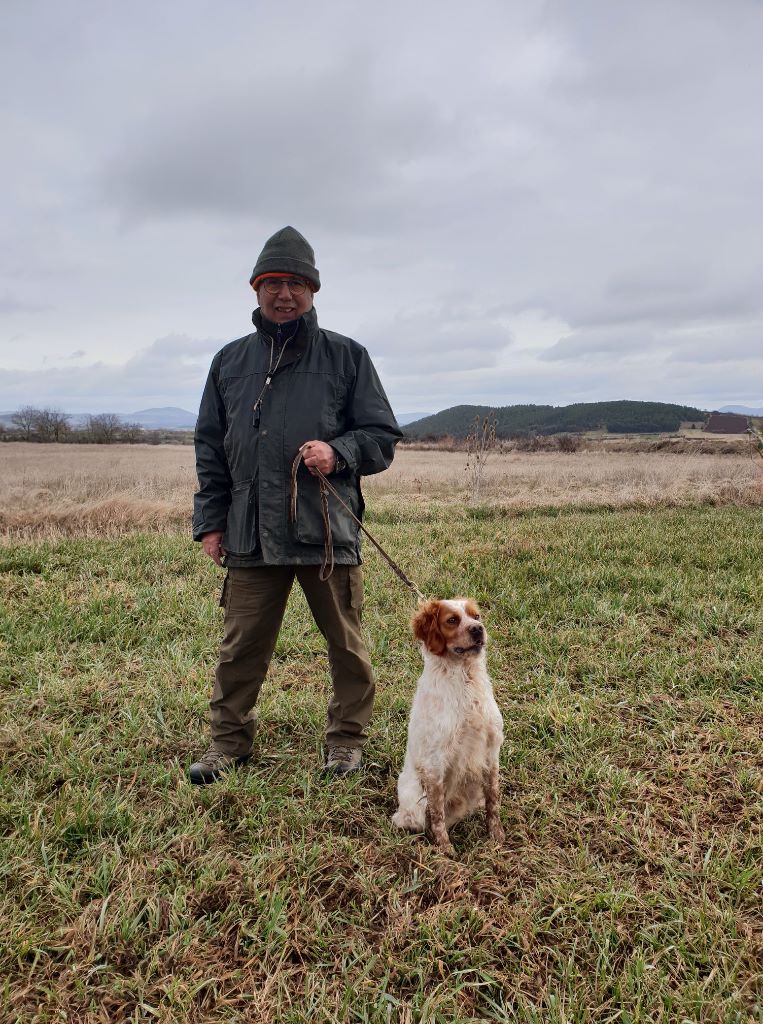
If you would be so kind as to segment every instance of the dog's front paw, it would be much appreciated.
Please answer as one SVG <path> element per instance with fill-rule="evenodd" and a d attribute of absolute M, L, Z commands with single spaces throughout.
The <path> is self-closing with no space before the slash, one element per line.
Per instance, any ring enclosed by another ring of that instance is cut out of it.
<path fill-rule="evenodd" d="M 504 843 L 506 837 L 505 832 L 499 820 L 491 822 L 488 826 L 489 837 L 495 842 L 499 844 Z"/>
<path fill-rule="evenodd" d="M 411 825 L 410 816 L 406 811 L 399 809 L 392 815 L 391 820 L 392 824 L 397 828 L 403 830 L 411 830 Z"/>
<path fill-rule="evenodd" d="M 445 855 L 451 857 L 455 857 L 455 850 L 451 842 L 446 827 L 441 823 L 437 825 L 433 824 L 429 808 L 427 808 L 425 816 L 424 834 L 429 841 L 438 848 L 439 851 Z"/>
<path fill-rule="evenodd" d="M 414 833 L 423 833 L 425 826 L 423 813 L 416 814 L 408 809 L 399 808 L 392 816 L 391 821 L 396 828 Z"/>
<path fill-rule="evenodd" d="M 437 851 L 448 857 L 453 858 L 456 856 L 456 852 L 448 836 L 444 838 L 439 838 L 430 832 L 425 835 L 437 850 Z"/>

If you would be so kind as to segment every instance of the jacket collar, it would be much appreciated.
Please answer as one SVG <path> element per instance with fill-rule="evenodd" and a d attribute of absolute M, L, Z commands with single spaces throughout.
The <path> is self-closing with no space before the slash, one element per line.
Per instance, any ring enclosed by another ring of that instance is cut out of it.
<path fill-rule="evenodd" d="M 317 311 L 313 307 L 302 315 L 296 323 L 298 324 L 297 331 L 302 333 L 306 340 L 312 340 L 318 333 Z M 252 321 L 258 332 L 264 334 L 268 339 L 275 336 L 274 332 L 277 326 L 273 324 L 264 317 L 259 306 L 252 314 Z M 288 330 L 287 338 L 292 334 L 294 321 L 290 321 L 286 326 Z"/>
<path fill-rule="evenodd" d="M 266 345 L 277 344 L 276 352 L 281 353 L 278 344 L 278 327 L 281 326 L 281 342 L 288 340 L 288 345 L 279 361 L 281 368 L 298 361 L 303 356 L 314 337 L 318 335 L 317 315 L 314 308 L 308 311 L 297 320 L 280 325 L 273 324 L 263 316 L 259 307 L 253 312 L 252 319 L 257 331 L 257 337 Z"/>

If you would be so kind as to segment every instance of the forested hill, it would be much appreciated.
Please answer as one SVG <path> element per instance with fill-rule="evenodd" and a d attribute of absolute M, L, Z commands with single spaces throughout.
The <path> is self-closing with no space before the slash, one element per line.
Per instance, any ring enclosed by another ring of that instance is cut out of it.
<path fill-rule="evenodd" d="M 465 437 L 472 427 L 476 416 L 494 418 L 497 425 L 497 436 L 502 437 L 533 434 L 547 434 L 605 429 L 617 433 L 647 433 L 676 431 L 682 421 L 702 421 L 706 414 L 697 408 L 655 402 L 616 401 L 610 402 L 580 403 L 557 407 L 546 405 L 517 405 L 502 407 L 463 405 L 453 407 L 406 425 L 403 432 L 409 437 L 442 436 Z"/>

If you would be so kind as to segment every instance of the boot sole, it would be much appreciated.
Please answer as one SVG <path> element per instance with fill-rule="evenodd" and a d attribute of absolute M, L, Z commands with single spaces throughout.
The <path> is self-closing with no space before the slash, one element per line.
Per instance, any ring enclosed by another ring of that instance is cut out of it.
<path fill-rule="evenodd" d="M 340 768 L 334 765 L 330 766 L 325 764 L 322 769 L 322 773 L 327 776 L 342 777 L 346 776 L 348 774 L 358 771 L 363 765 L 362 761 L 361 763 L 362 764 L 345 769 Z"/>

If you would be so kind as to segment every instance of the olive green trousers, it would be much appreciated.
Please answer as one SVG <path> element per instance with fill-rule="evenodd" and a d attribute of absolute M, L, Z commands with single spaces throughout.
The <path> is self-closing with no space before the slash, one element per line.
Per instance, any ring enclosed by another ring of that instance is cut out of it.
<path fill-rule="evenodd" d="M 373 672 L 360 630 L 363 593 L 361 566 L 336 566 L 326 582 L 319 579 L 319 565 L 229 568 L 220 603 L 225 608 L 224 631 L 210 706 L 211 739 L 215 746 L 231 755 L 242 756 L 251 751 L 255 727 L 254 708 L 273 653 L 289 595 L 295 575 L 304 593 L 315 621 L 327 643 L 333 693 L 328 705 L 326 743 L 360 747 L 367 738 L 366 729 L 371 716 L 375 690 Z"/>

